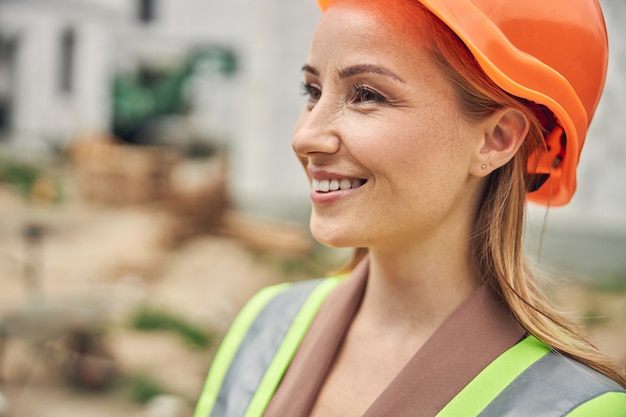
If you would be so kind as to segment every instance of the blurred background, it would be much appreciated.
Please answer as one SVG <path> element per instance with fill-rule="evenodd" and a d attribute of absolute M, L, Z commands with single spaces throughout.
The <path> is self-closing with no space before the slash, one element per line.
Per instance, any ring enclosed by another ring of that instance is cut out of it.
<path fill-rule="evenodd" d="M 301 70 L 319 14 L 315 1 L 254 0 L 0 0 L 0 416 L 49 417 L 60 415 L 190 417 L 215 349 L 235 314 L 252 294 L 267 284 L 318 276 L 340 265 L 350 253 L 325 249 L 313 242 L 307 230 L 308 190 L 304 175 L 290 148 L 291 130 L 305 100 L 300 94 Z M 626 142 L 623 132 L 626 104 L 626 1 L 602 0 L 611 48 L 608 82 L 586 143 L 579 169 L 579 190 L 569 207 L 549 211 L 531 206 L 528 216 L 527 251 L 534 263 L 554 278 L 544 284 L 564 310 L 582 319 L 603 349 L 626 365 Z"/>

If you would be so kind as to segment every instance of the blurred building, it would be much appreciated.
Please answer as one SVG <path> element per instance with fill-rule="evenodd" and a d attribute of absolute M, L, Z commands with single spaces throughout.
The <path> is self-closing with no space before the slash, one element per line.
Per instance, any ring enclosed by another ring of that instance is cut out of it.
<path fill-rule="evenodd" d="M 16 1 L 2 0 L 0 6 L 0 128 L 5 134 L 10 133 L 13 139 L 24 144 L 34 144 L 39 141 L 62 140 L 71 136 L 81 129 L 107 129 L 109 109 L 107 98 L 110 52 L 110 31 L 107 24 L 116 18 L 109 8 L 85 2 L 63 1 Z"/>
<path fill-rule="evenodd" d="M 194 104 L 194 113 L 163 124 L 157 133 L 171 137 L 162 139 L 174 141 L 189 135 L 217 142 L 228 149 L 230 157 L 230 178 L 232 193 L 237 204 L 243 208 L 274 216 L 303 217 L 308 205 L 305 178 L 290 148 L 291 131 L 304 102 L 300 94 L 301 66 L 307 55 L 312 33 L 320 14 L 314 2 L 287 2 L 279 0 L 231 0 L 227 2 L 211 2 L 203 0 L 0 0 L 0 136 L 21 149 L 34 150 L 63 145 L 83 134 L 112 131 L 112 79 L 118 75 L 144 68 L 166 70 L 179 64 L 195 49 L 213 45 L 230 50 L 238 57 L 238 70 L 234 77 L 219 77 L 204 68 L 204 73 L 190 78 L 186 90 Z"/>

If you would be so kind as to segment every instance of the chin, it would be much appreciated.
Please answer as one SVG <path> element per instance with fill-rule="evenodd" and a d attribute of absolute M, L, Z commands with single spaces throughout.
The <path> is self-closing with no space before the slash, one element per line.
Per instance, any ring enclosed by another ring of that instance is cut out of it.
<path fill-rule="evenodd" d="M 331 248 L 338 248 L 353 247 L 348 236 L 352 235 L 347 228 L 338 226 L 333 224 L 312 218 L 310 224 L 311 235 L 320 243 Z"/>

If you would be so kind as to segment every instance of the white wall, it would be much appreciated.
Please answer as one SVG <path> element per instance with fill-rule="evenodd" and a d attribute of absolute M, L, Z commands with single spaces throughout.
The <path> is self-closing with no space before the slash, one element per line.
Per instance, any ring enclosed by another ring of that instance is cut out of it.
<path fill-rule="evenodd" d="M 109 123 L 108 72 L 109 51 L 106 21 L 110 18 L 98 9 L 82 7 L 82 2 L 60 1 L 6 1 L 0 3 L 0 31 L 5 36 L 15 37 L 18 42 L 16 51 L 14 97 L 12 122 L 13 134 L 20 146 L 27 148 L 44 148 L 51 142 L 65 142 L 81 131 L 103 130 Z M 74 84 L 72 94 L 66 94 L 59 90 L 60 54 L 60 39 L 63 31 L 72 27 L 76 36 L 75 53 Z"/>

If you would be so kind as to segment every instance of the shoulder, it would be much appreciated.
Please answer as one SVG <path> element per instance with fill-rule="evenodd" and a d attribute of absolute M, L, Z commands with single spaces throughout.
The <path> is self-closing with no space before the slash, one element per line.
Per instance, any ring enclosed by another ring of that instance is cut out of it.
<path fill-rule="evenodd" d="M 611 417 L 626 417 L 626 392 L 622 392 L 610 391 L 588 400 L 578 406 L 566 415 L 569 417 L 590 417 L 594 416 Z"/>
<path fill-rule="evenodd" d="M 613 380 L 588 366 L 552 351 L 545 359 L 547 363 L 545 372 L 556 386 L 554 400 L 558 401 L 569 400 L 571 410 L 564 415 L 572 417 L 602 416 L 607 417 L 626 417 L 626 390 Z"/>
<path fill-rule="evenodd" d="M 333 278 L 320 278 L 316 279 L 295 282 L 291 282 L 274 285 L 264 288 L 255 294 L 245 305 L 240 314 L 250 314 L 252 309 L 256 315 L 264 313 L 262 311 L 272 310 L 283 311 L 283 315 L 289 312 L 297 312 L 307 301 L 311 297 L 320 292 L 319 287 L 326 287 L 333 284 Z"/>
<path fill-rule="evenodd" d="M 486 416 L 517 415 L 515 414 L 506 414 L 514 409 L 524 409 L 524 415 L 533 416 L 566 416 L 575 417 L 592 416 L 615 417 L 626 417 L 626 391 L 614 381 L 590 367 L 554 351 L 549 351 L 517 376 L 484 411 Z"/>
<path fill-rule="evenodd" d="M 567 404 L 564 416 L 575 417 L 601 416 L 606 417 L 626 417 L 626 390 L 613 380 L 586 365 L 553 351 L 539 361 L 537 368 L 537 375 L 541 374 L 548 382 L 542 389 L 553 391 L 550 396 L 552 401 L 557 404 L 561 403 Z"/>
<path fill-rule="evenodd" d="M 283 333 L 297 316 L 313 317 L 328 294 L 339 282 L 340 278 L 321 278 L 303 281 L 284 283 L 267 287 L 255 294 L 246 304 L 236 318 L 229 332 L 235 331 L 239 333 L 253 330 L 256 334 L 260 331 L 271 332 L 273 328 Z"/>
<path fill-rule="evenodd" d="M 318 307 L 326 297 L 341 281 L 343 277 L 339 276 L 338 277 L 322 278 L 286 283 L 270 286 L 263 289 L 253 296 L 242 310 L 241 314 L 246 314 L 248 310 L 254 310 L 260 313 L 265 310 L 282 310 L 283 314 L 289 312 L 296 313 L 302 308 L 312 304 Z"/>
<path fill-rule="evenodd" d="M 277 380 L 284 372 L 317 310 L 316 308 L 335 285 L 333 279 L 320 279 L 275 285 L 263 289 L 251 298 L 234 320 L 215 356 L 196 409 L 196 415 L 244 415 L 247 405 L 256 394 L 278 384 Z"/>
<path fill-rule="evenodd" d="M 437 417 L 455 417 L 459 415 L 475 415 L 481 417 L 528 417 L 532 416 L 553 417 L 626 417 L 626 390 L 610 378 L 586 365 L 555 351 L 530 334 L 500 355 L 478 374 L 440 413 Z"/>

